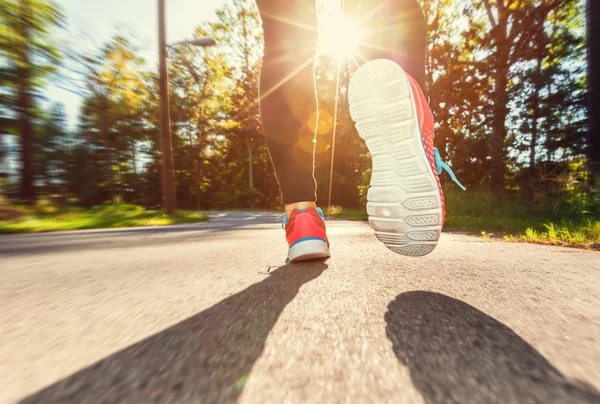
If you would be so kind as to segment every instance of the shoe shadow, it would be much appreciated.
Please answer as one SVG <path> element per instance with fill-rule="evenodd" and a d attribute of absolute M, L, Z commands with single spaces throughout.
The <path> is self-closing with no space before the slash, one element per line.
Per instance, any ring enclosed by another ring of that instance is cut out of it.
<path fill-rule="evenodd" d="M 385 315 L 387 336 L 391 340 L 395 354 L 402 364 L 408 367 L 414 385 L 421 393 L 426 403 L 551 403 L 600 402 L 600 394 L 592 387 L 570 382 L 537 351 L 508 327 L 470 305 L 442 294 L 420 291 L 402 293 L 389 304 Z"/>
<path fill-rule="evenodd" d="M 271 272 L 266 279 L 171 327 L 108 357 L 24 399 L 22 403 L 137 403 L 154 402 L 211 403 L 235 401 L 241 393 L 254 364 L 263 351 L 266 339 L 286 305 L 294 299 L 301 286 L 320 276 L 328 266 L 321 261 L 310 263 L 285 265 Z"/>

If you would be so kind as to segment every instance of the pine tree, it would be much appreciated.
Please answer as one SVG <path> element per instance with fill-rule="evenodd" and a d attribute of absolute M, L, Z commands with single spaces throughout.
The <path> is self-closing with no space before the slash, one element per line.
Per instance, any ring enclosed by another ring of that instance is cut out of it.
<path fill-rule="evenodd" d="M 97 151 L 96 156 L 102 167 L 106 184 L 96 184 L 106 186 L 111 200 L 116 203 L 119 193 L 118 182 L 125 167 L 133 167 L 127 162 L 135 148 L 135 142 L 138 140 L 144 126 L 143 119 L 145 115 L 143 100 L 148 96 L 143 80 L 143 59 L 138 56 L 136 47 L 128 40 L 122 36 L 116 35 L 96 55 L 80 57 L 80 61 L 85 71 L 84 81 L 86 96 L 82 110 L 82 129 L 88 138 L 88 143 Z"/>
<path fill-rule="evenodd" d="M 15 132 L 20 136 L 21 146 L 21 173 L 20 198 L 31 203 L 35 200 L 34 165 L 34 132 L 33 123 L 35 116 L 35 107 L 39 90 L 44 84 L 43 80 L 53 73 L 60 58 L 60 54 L 51 34 L 53 29 L 61 26 L 64 18 L 60 8 L 53 0 L 0 0 L 0 24 L 3 28 L 0 32 L 0 56 L 8 61 L 8 68 L 3 68 L 3 75 L 11 77 L 11 82 L 3 81 L 5 86 L 9 86 L 12 96 L 6 105 L 11 109 L 17 121 Z M 0 92 L 7 97 L 6 87 Z M 6 117 L 0 117 L 6 123 Z"/>
<path fill-rule="evenodd" d="M 588 76 L 590 93 L 589 98 L 589 150 L 588 155 L 593 179 L 600 177 L 600 43 L 597 38 L 600 38 L 600 27 L 598 23 L 600 20 L 600 2 L 592 0 L 587 0 L 588 54 Z"/>

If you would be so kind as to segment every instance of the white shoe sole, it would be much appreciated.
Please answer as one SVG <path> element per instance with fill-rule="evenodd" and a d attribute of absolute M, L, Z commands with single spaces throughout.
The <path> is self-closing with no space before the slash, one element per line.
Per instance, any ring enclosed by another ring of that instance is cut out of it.
<path fill-rule="evenodd" d="M 349 87 L 350 112 L 360 136 L 364 139 L 372 157 L 372 169 L 371 186 L 368 192 L 367 212 L 369 216 L 369 222 L 379 240 L 394 252 L 409 256 L 423 256 L 433 251 L 437 244 L 442 230 L 442 200 L 439 187 L 425 150 L 422 140 L 415 103 L 408 76 L 399 65 L 389 60 L 379 59 L 364 64 L 352 76 Z"/>
<path fill-rule="evenodd" d="M 291 247 L 288 252 L 288 258 L 289 262 L 296 262 L 307 261 L 326 258 L 330 258 L 330 252 L 325 241 L 319 240 L 308 240 L 296 244 Z"/>

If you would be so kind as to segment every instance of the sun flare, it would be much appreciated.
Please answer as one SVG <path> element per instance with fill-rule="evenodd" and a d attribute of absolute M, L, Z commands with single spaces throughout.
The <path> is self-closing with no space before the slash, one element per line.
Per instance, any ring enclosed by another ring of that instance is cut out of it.
<path fill-rule="evenodd" d="M 330 18 L 327 22 L 323 29 L 319 34 L 320 47 L 323 52 L 339 60 L 350 58 L 356 55 L 363 37 L 364 33 L 360 26 L 354 21 L 344 16 L 338 15 Z"/>

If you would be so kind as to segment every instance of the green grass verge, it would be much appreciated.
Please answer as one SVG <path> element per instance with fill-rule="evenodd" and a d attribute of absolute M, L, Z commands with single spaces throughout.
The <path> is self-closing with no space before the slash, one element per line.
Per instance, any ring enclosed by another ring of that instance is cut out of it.
<path fill-rule="evenodd" d="M 330 210 L 324 212 L 328 218 L 337 218 L 355 221 L 360 221 L 369 219 L 367 214 L 365 210 L 360 210 L 346 209 L 339 206 L 332 206 Z"/>
<path fill-rule="evenodd" d="M 176 215 L 172 217 L 165 215 L 163 210 L 147 210 L 142 207 L 133 205 L 109 205 L 107 206 L 99 206 L 88 209 L 73 208 L 63 209 L 41 209 L 37 206 L 35 210 L 22 208 L 18 208 L 22 215 L 18 218 L 7 220 L 0 220 L 0 233 L 14 233 L 43 232 L 67 230 L 89 229 L 168 225 L 180 223 L 192 223 L 208 220 L 207 215 L 185 211 L 178 211 Z"/>
<path fill-rule="evenodd" d="M 504 239 L 508 241 L 515 241 L 583 247 L 587 247 L 593 244 L 600 244 L 600 221 L 597 216 L 586 212 L 580 212 L 569 208 L 568 204 L 558 206 L 556 202 L 544 201 L 537 203 L 530 201 L 499 197 L 483 192 L 463 192 L 446 192 L 446 204 L 447 212 L 445 226 L 446 231 L 462 231 L 480 234 L 487 238 Z M 329 217 L 353 220 L 366 220 L 368 217 L 365 211 L 344 209 L 336 206 L 329 213 Z"/>
<path fill-rule="evenodd" d="M 474 232 L 488 238 L 548 244 L 586 247 L 595 244 L 600 244 L 600 221 L 596 215 L 580 210 L 570 209 L 569 205 L 546 204 L 507 198 L 499 198 L 488 193 L 478 192 L 463 193 L 455 192 L 446 192 L 447 212 L 445 230 Z M 167 225 L 179 223 L 190 223 L 208 220 L 207 215 L 186 211 L 180 211 L 173 217 L 166 216 L 162 210 L 149 210 L 133 205 L 105 205 L 87 209 L 74 208 L 62 209 L 48 203 L 40 202 L 33 208 L 4 206 L 5 210 L 0 212 L 5 219 L 0 221 L 0 233 L 43 232 L 65 230 Z M 335 206 L 328 213 L 328 217 L 352 220 L 366 220 L 367 216 L 364 210 L 345 209 Z"/>

